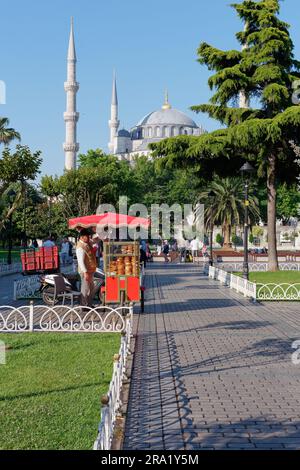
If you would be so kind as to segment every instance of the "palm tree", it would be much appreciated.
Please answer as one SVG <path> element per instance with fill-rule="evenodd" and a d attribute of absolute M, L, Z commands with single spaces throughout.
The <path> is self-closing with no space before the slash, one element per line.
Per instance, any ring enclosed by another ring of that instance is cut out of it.
<path fill-rule="evenodd" d="M 21 138 L 19 133 L 12 128 L 8 128 L 9 123 L 9 119 L 8 118 L 0 117 L 0 144 L 3 143 L 4 145 L 8 145 L 11 141 L 15 139 L 20 140 Z"/>
<path fill-rule="evenodd" d="M 222 178 L 216 176 L 199 195 L 199 203 L 204 204 L 205 206 L 204 214 L 207 227 L 214 225 L 221 225 L 224 238 L 224 243 L 223 247 L 227 249 L 231 248 L 231 235 L 233 227 L 241 225 L 244 221 L 245 203 L 244 184 L 242 179 L 232 177 Z M 259 219 L 259 213 L 258 200 L 253 194 L 253 188 L 249 187 L 249 215 L 250 223 L 253 223 Z"/>

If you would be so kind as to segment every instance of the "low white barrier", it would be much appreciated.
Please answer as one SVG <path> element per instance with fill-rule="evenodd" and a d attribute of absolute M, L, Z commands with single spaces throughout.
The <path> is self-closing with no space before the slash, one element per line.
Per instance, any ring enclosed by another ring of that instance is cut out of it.
<path fill-rule="evenodd" d="M 223 263 L 216 263 L 216 266 L 220 269 L 225 270 L 229 272 L 243 272 L 243 262 L 236 263 L 232 262 L 225 262 Z M 278 264 L 281 271 L 300 271 L 300 263 L 294 262 L 282 262 Z M 262 262 L 257 262 L 255 263 L 249 263 L 249 272 L 264 272 L 268 271 L 268 263 Z"/>
<path fill-rule="evenodd" d="M 279 284 L 273 283 L 263 284 L 257 283 L 257 299 L 261 300 L 270 301 L 300 301 L 300 283 L 291 284 L 287 283 L 283 283 Z"/>
<path fill-rule="evenodd" d="M 120 409 L 122 405 L 121 398 L 122 385 L 125 377 L 126 365 L 127 358 L 130 350 L 130 342 L 132 334 L 132 321 L 129 320 L 126 325 L 126 334 L 122 336 L 119 354 L 115 357 L 113 374 L 109 389 L 108 394 L 102 397 L 101 419 L 98 430 L 98 435 L 94 445 L 94 450 L 110 450 L 112 442 L 117 418 L 120 413 Z"/>
<path fill-rule="evenodd" d="M 228 272 L 215 267 L 209 267 L 209 271 L 208 274 L 210 278 L 219 281 L 247 297 L 257 300 L 272 301 L 300 301 L 300 283 L 278 283 L 280 284 L 272 283 L 254 283 Z"/>
<path fill-rule="evenodd" d="M 228 272 L 218 268 L 210 266 L 209 269 L 209 277 L 212 279 L 217 280 L 228 286 L 233 289 L 247 297 L 251 298 L 255 300 L 256 298 L 256 284 L 249 281 L 238 276 L 233 275 Z"/>
<path fill-rule="evenodd" d="M 52 307 L 43 305 L 34 305 L 32 301 L 30 305 L 17 307 L 7 306 L 0 306 L 0 332 L 5 333 L 20 333 L 37 331 L 38 332 L 71 332 L 78 333 L 82 332 L 89 333 L 105 332 L 120 333 L 126 331 L 126 318 L 132 319 L 133 311 L 132 307 L 120 307 L 98 306 L 94 308 L 78 306 L 71 308 L 68 306 L 57 305 Z"/>

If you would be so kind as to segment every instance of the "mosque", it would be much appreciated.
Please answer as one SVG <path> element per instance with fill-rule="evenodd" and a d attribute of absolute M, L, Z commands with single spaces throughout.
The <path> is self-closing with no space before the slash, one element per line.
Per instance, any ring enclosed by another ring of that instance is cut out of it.
<path fill-rule="evenodd" d="M 184 113 L 174 108 L 170 105 L 167 91 L 161 109 L 151 112 L 141 119 L 131 130 L 119 129 L 120 123 L 118 116 L 118 101 L 116 77 L 114 73 L 112 90 L 111 113 L 109 122 L 110 138 L 108 145 L 110 154 L 116 155 L 119 159 L 132 161 L 134 156 L 139 155 L 149 155 L 151 152 L 148 146 L 151 143 L 157 142 L 168 137 L 183 135 L 200 135 L 205 132 L 203 128 L 198 126 L 191 118 Z M 77 123 L 79 119 L 79 114 L 76 108 L 76 97 L 79 89 L 79 85 L 76 79 L 76 66 L 77 60 L 75 48 L 73 20 L 72 19 L 68 50 L 67 67 L 67 80 L 64 85 L 67 96 L 67 107 L 64 117 L 66 128 L 66 140 L 64 144 L 65 160 L 65 169 L 68 170 L 76 168 L 76 164 L 77 154 L 79 150 L 79 143 L 77 143 Z"/>

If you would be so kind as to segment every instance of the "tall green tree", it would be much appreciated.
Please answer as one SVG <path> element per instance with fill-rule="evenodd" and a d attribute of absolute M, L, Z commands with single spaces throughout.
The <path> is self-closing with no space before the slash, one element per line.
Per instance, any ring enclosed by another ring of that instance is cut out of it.
<path fill-rule="evenodd" d="M 34 180 L 40 171 L 40 167 L 42 160 L 40 151 L 35 152 L 31 152 L 28 146 L 17 145 L 15 152 L 12 153 L 10 149 L 5 148 L 0 159 L 0 197 L 2 196 L 11 184 L 18 182 L 20 183 L 18 192 L 14 204 L 10 207 L 6 207 L 6 211 L 3 212 L 0 222 L 0 229 L 4 226 L 5 222 L 18 206 L 21 200 L 25 198 L 26 184 L 26 180 Z"/>
<path fill-rule="evenodd" d="M 205 210 L 204 215 L 208 227 L 211 225 L 221 225 L 224 239 L 223 246 L 226 249 L 231 248 L 231 235 L 233 227 L 240 226 L 245 222 L 244 215 L 245 211 L 244 204 L 245 196 L 244 198 L 243 181 L 239 178 L 222 178 L 215 176 L 213 180 L 199 193 L 199 202 L 205 205 Z M 253 193 L 253 188 L 249 187 L 249 220 L 247 223 L 253 224 L 259 220 L 259 207 L 258 200 Z"/>
<path fill-rule="evenodd" d="M 269 270 L 273 271 L 278 269 L 276 233 L 276 207 L 277 187 L 280 182 L 292 183 L 299 173 L 296 155 L 289 141 L 299 144 L 300 128 L 300 107 L 292 102 L 295 84 L 299 78 L 300 63 L 294 59 L 292 42 L 289 32 L 289 26 L 278 18 L 280 9 L 278 0 L 245 0 L 240 3 L 232 5 L 246 27 L 236 35 L 243 49 L 223 51 L 205 43 L 201 44 L 198 51 L 199 62 L 215 72 L 209 79 L 209 86 L 214 93 L 208 104 L 204 104 L 191 108 L 197 112 L 204 112 L 227 127 L 204 136 L 173 140 L 169 143 L 164 141 L 153 147 L 157 155 L 165 156 L 176 162 L 182 160 L 199 163 L 206 172 L 211 170 L 213 165 L 217 173 L 236 172 L 243 158 L 252 161 L 255 165 L 258 177 L 265 180 L 267 191 L 267 204 L 269 259 Z M 237 102 L 242 94 L 250 102 L 249 107 L 237 108 Z"/>
<path fill-rule="evenodd" d="M 21 138 L 19 132 L 12 128 L 9 128 L 9 119 L 4 117 L 0 117 L 0 144 L 8 145 L 11 141 L 16 140 L 20 140 Z"/>

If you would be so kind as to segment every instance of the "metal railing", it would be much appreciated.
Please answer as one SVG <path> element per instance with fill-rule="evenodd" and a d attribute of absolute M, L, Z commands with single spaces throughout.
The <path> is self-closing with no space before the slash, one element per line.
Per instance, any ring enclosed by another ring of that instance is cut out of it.
<path fill-rule="evenodd" d="M 101 419 L 98 430 L 98 435 L 93 448 L 95 450 L 110 450 L 112 444 L 115 428 L 117 418 L 120 413 L 120 409 L 122 405 L 121 399 L 122 385 L 125 377 L 127 357 L 130 351 L 130 344 L 132 333 L 132 313 L 127 320 L 125 334 L 122 336 L 119 354 L 115 356 L 113 374 L 108 393 L 102 397 Z"/>
<path fill-rule="evenodd" d="M 216 266 L 220 269 L 225 270 L 229 272 L 243 272 L 243 263 L 241 262 L 237 263 L 233 262 L 225 262 L 223 263 L 216 263 Z M 281 271 L 300 271 L 300 263 L 294 262 L 282 262 L 278 264 Z M 249 263 L 249 272 L 264 272 L 268 271 L 268 263 L 262 262 L 257 262 L 255 263 Z"/>
<path fill-rule="evenodd" d="M 78 306 L 72 308 L 60 305 L 55 306 L 35 305 L 31 301 L 30 305 L 17 307 L 7 306 L 0 306 L 0 332 L 13 333 L 31 332 L 35 331 L 40 332 L 71 332 L 78 333 L 82 332 L 87 333 L 120 333 L 126 331 L 126 318 L 133 315 L 132 307 L 120 307 L 98 306 L 94 308 Z"/>
<path fill-rule="evenodd" d="M 296 283 L 292 284 L 288 283 L 279 283 L 281 284 L 271 283 L 265 284 L 257 283 L 257 300 L 274 301 L 300 301 L 300 283 Z"/>
<path fill-rule="evenodd" d="M 215 267 L 209 267 L 208 274 L 210 278 L 219 281 L 247 297 L 252 298 L 253 300 L 276 301 L 300 301 L 300 283 L 257 283 L 251 282 L 241 277 Z"/>
<path fill-rule="evenodd" d="M 228 286 L 233 289 L 247 297 L 251 298 L 255 300 L 257 297 L 256 288 L 256 284 L 245 279 L 223 270 L 215 267 L 210 266 L 209 269 L 209 274 L 208 274 L 211 279 L 217 280 Z"/>

